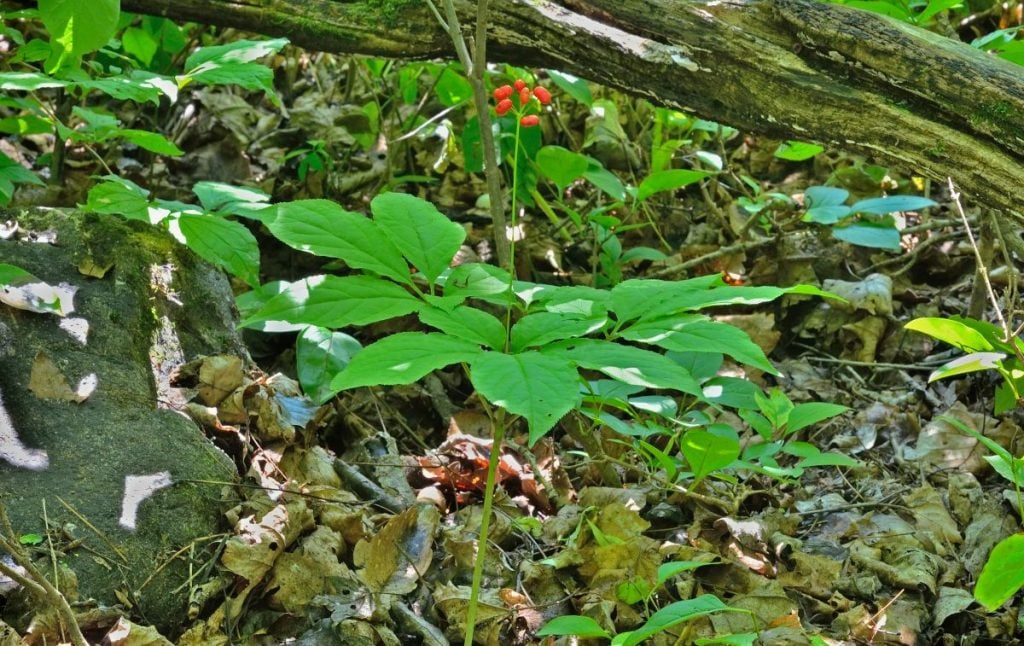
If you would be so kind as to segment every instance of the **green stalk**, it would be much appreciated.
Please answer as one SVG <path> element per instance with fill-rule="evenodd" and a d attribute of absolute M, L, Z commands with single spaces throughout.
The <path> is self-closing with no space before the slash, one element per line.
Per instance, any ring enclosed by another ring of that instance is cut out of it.
<path fill-rule="evenodd" d="M 488 537 L 496 486 L 496 473 L 505 431 L 504 415 L 499 415 L 495 421 L 485 487 L 485 493 L 469 602 L 466 618 L 466 628 L 464 646 L 472 646 L 475 630 L 475 625 L 486 555 Z M 513 178 L 511 196 L 511 215 L 510 220 L 513 234 L 509 241 L 509 259 L 510 275 L 508 289 L 509 300 L 506 309 L 505 329 L 506 335 L 504 352 L 509 353 L 511 338 L 511 318 L 513 306 L 515 273 L 515 229 L 517 221 L 516 200 L 518 185 L 518 155 L 520 148 L 520 133 L 521 125 L 518 118 L 516 122 L 515 143 L 513 162 Z"/>

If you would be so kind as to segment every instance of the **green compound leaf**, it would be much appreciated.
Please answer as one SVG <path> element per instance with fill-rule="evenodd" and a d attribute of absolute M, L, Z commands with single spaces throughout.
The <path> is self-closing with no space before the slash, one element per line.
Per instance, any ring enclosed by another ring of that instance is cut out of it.
<path fill-rule="evenodd" d="M 338 328 L 350 325 L 364 325 L 412 313 L 424 306 L 423 302 L 400 286 L 384 279 L 366 275 L 342 277 L 332 276 L 313 276 L 291 284 L 286 290 L 270 299 L 259 309 L 240 323 L 241 327 L 255 327 L 259 324 L 274 321 L 281 321 L 293 324 L 307 324 L 330 328 Z"/>
<path fill-rule="evenodd" d="M 368 346 L 355 355 L 347 367 L 332 380 L 331 389 L 338 391 L 364 386 L 409 384 L 416 381 L 434 370 L 456 363 L 468 362 L 481 356 L 483 352 L 477 344 L 440 333 L 405 332 L 388 336 Z"/>
<path fill-rule="evenodd" d="M 567 358 L 582 368 L 599 371 L 606 375 L 624 383 L 649 388 L 670 389 L 700 397 L 702 389 L 686 369 L 660 354 L 647 350 L 596 339 L 576 339 L 555 344 L 541 351 L 546 355 Z"/>
<path fill-rule="evenodd" d="M 548 622 L 536 632 L 536 636 L 571 636 L 597 638 L 611 638 L 610 634 L 605 630 L 593 619 L 586 616 L 568 615 L 555 618 Z"/>
<path fill-rule="evenodd" d="M 496 352 L 481 353 L 471 361 L 471 380 L 478 393 L 494 404 L 526 419 L 529 427 L 529 442 L 531 446 L 542 437 L 567 413 L 576 405 L 579 392 L 579 380 L 575 368 L 567 359 L 531 352 L 510 355 Z"/>
<path fill-rule="evenodd" d="M 635 646 L 655 635 L 686 621 L 718 612 L 735 610 L 726 605 L 714 595 L 705 594 L 695 598 L 675 602 L 655 612 L 641 628 L 636 630 L 618 634 L 612 641 L 612 646 Z"/>
<path fill-rule="evenodd" d="M 205 260 L 223 268 L 242 279 L 251 286 L 259 285 L 259 265 L 260 259 L 258 242 L 249 230 L 242 224 L 216 216 L 184 213 L 178 217 L 176 224 L 184 243 L 193 251 Z"/>
<path fill-rule="evenodd" d="M 1016 534 L 999 542 L 993 549 L 978 579 L 974 593 L 975 598 L 990 611 L 994 611 L 1024 586 L 1024 534 Z"/>
<path fill-rule="evenodd" d="M 466 236 L 465 230 L 442 214 L 429 202 L 411 195 L 399 193 L 383 193 L 374 198 L 371 203 L 375 223 L 407 260 L 423 273 L 430 285 L 447 269 Z"/>
<path fill-rule="evenodd" d="M 341 259 L 352 268 L 368 270 L 404 283 L 411 283 L 408 266 L 398 249 L 374 222 L 362 215 L 346 211 L 333 202 L 325 200 L 300 200 L 277 205 L 277 217 L 268 223 L 268 227 L 277 238 L 294 248 L 317 255 Z"/>
<path fill-rule="evenodd" d="M 739 457 L 741 449 L 738 441 L 733 438 L 718 436 L 706 430 L 691 430 L 684 434 L 681 444 L 681 449 L 693 473 L 695 485 L 711 473 L 729 466 Z"/>
<path fill-rule="evenodd" d="M 356 339 L 342 332 L 333 332 L 325 328 L 308 325 L 298 337 L 296 343 L 296 367 L 299 380 L 305 393 L 319 405 L 334 395 L 330 385 L 334 377 L 348 366 L 353 356 L 361 350 L 362 346 Z"/>

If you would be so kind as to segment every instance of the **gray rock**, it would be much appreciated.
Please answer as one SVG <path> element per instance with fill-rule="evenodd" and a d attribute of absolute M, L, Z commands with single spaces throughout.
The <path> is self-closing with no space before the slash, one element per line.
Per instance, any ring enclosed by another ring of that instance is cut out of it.
<path fill-rule="evenodd" d="M 0 352 L 0 389 L 19 441 L 26 450 L 45 451 L 46 467 L 35 470 L 0 460 L 0 491 L 17 533 L 44 533 L 49 528 L 61 561 L 77 574 L 79 600 L 94 599 L 106 605 L 118 603 L 118 596 L 131 598 L 137 618 L 172 633 L 186 621 L 190 556 L 196 569 L 212 558 L 211 536 L 223 531 L 219 483 L 235 482 L 236 472 L 227 456 L 214 447 L 192 421 L 165 406 L 177 400 L 167 376 L 181 361 L 203 354 L 245 352 L 235 331 L 232 293 L 224 276 L 151 225 L 109 217 L 50 210 L 0 213 L 0 222 L 14 218 L 22 231 L 55 231 L 56 244 L 33 242 L 26 236 L 0 242 L 0 262 L 17 265 L 53 286 L 63 282 L 78 286 L 73 317 L 85 318 L 90 325 L 85 346 L 58 326 L 62 318 L 0 306 L 5 352 Z M 66 401 L 29 386 L 34 364 L 43 354 L 51 359 L 74 391 L 82 378 L 95 374 L 96 388 L 83 402 Z M 151 476 L 167 472 L 173 483 L 141 498 L 137 508 L 123 510 L 126 476 Z M 49 571 L 49 554 L 41 553 L 43 569 Z M 81 545 L 68 547 L 71 537 L 83 540 Z M 103 277 L 87 277 L 79 268 Z M 0 434 L 0 444 L 12 442 Z M 18 617 L 3 617 L 13 624 Z"/>

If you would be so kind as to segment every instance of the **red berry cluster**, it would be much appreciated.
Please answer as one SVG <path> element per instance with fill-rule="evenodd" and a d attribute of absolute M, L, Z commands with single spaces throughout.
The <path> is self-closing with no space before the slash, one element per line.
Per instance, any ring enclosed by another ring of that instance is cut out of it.
<path fill-rule="evenodd" d="M 538 86 L 531 89 L 522 79 L 517 79 L 513 85 L 504 85 L 494 90 L 493 95 L 497 102 L 496 111 L 498 116 L 503 116 L 517 107 L 513 101 L 513 95 L 518 99 L 518 108 L 517 112 L 520 116 L 520 124 L 524 127 L 531 127 L 539 124 L 540 119 L 537 114 L 524 114 L 528 109 L 532 98 L 536 98 L 541 105 L 548 105 L 551 101 L 551 94 L 546 88 Z"/>

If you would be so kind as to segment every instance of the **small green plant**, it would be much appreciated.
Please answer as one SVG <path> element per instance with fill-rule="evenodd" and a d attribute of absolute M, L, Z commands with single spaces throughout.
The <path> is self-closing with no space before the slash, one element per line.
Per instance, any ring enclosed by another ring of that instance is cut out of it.
<path fill-rule="evenodd" d="M 308 172 L 318 173 L 326 170 L 330 171 L 333 167 L 333 159 L 326 149 L 326 140 L 312 139 L 302 146 L 290 152 L 284 157 L 285 161 L 296 158 L 300 158 L 296 171 L 297 176 L 300 181 L 305 181 Z"/>
<path fill-rule="evenodd" d="M 635 646 L 678 625 L 697 618 L 720 612 L 750 612 L 729 607 L 717 597 L 711 594 L 704 594 L 694 598 L 673 602 L 653 613 L 641 627 L 630 631 L 619 633 L 613 636 L 590 617 L 575 615 L 564 616 L 553 619 L 536 632 L 538 636 L 575 636 L 583 638 L 600 638 L 611 639 L 612 646 Z M 751 641 L 735 642 L 730 643 L 752 643 L 756 635 L 729 635 L 730 639 L 740 637 Z M 661 581 L 661 568 L 659 568 L 659 585 Z M 677 564 L 669 563 L 662 566 L 672 566 Z"/>
<path fill-rule="evenodd" d="M 65 141 L 84 146 L 107 172 L 111 172 L 97 147 L 114 141 L 127 142 L 153 154 L 178 157 L 183 152 L 160 132 L 125 127 L 117 116 L 88 102 L 95 92 L 116 100 L 159 106 L 165 98 L 174 103 L 180 90 L 194 84 L 234 84 L 249 90 L 262 90 L 276 103 L 272 70 L 253 61 L 281 49 L 288 40 L 238 41 L 231 44 L 197 49 L 184 62 L 184 72 L 173 77 L 131 67 L 137 64 L 146 68 L 161 60 L 160 43 L 172 50 L 185 47 L 179 30 L 159 19 L 144 19 L 141 27 L 127 27 L 120 42 L 111 41 L 121 23 L 118 0 L 97 0 L 93 2 L 41 2 L 38 10 L 7 12 L 3 15 L 41 19 L 52 37 L 48 40 L 36 39 L 25 43 L 19 33 L 10 29 L 4 32 L 20 45 L 8 62 L 22 66 L 16 71 L 0 72 L 0 91 L 27 93 L 24 98 L 11 95 L 0 98 L 0 105 L 10 109 L 11 114 L 0 121 L 0 133 L 19 136 L 52 132 L 57 143 L 50 157 L 52 179 L 62 177 Z M 41 183 L 35 175 L 5 157 L 0 160 L 0 204 L 10 202 L 15 184 Z M 85 61 L 84 56 L 95 53 L 93 60 Z"/>
<path fill-rule="evenodd" d="M 846 204 L 850 194 L 846 189 L 824 186 L 813 186 L 806 189 L 804 221 L 816 223 L 830 227 L 834 238 L 859 246 L 897 251 L 900 249 L 900 232 L 891 213 L 914 210 L 936 206 L 935 202 L 925 197 L 909 195 L 896 195 L 859 200 L 850 206 Z"/>
<path fill-rule="evenodd" d="M 1003 329 L 985 321 L 955 316 L 950 318 L 936 317 L 914 319 L 906 325 L 906 329 L 917 331 L 949 344 L 967 353 L 934 370 L 929 377 L 929 382 L 949 377 L 981 371 L 995 370 L 1004 380 L 995 391 L 994 411 L 997 415 L 1018 407 L 1024 394 L 1024 341 L 1014 336 L 1009 341 Z"/>

